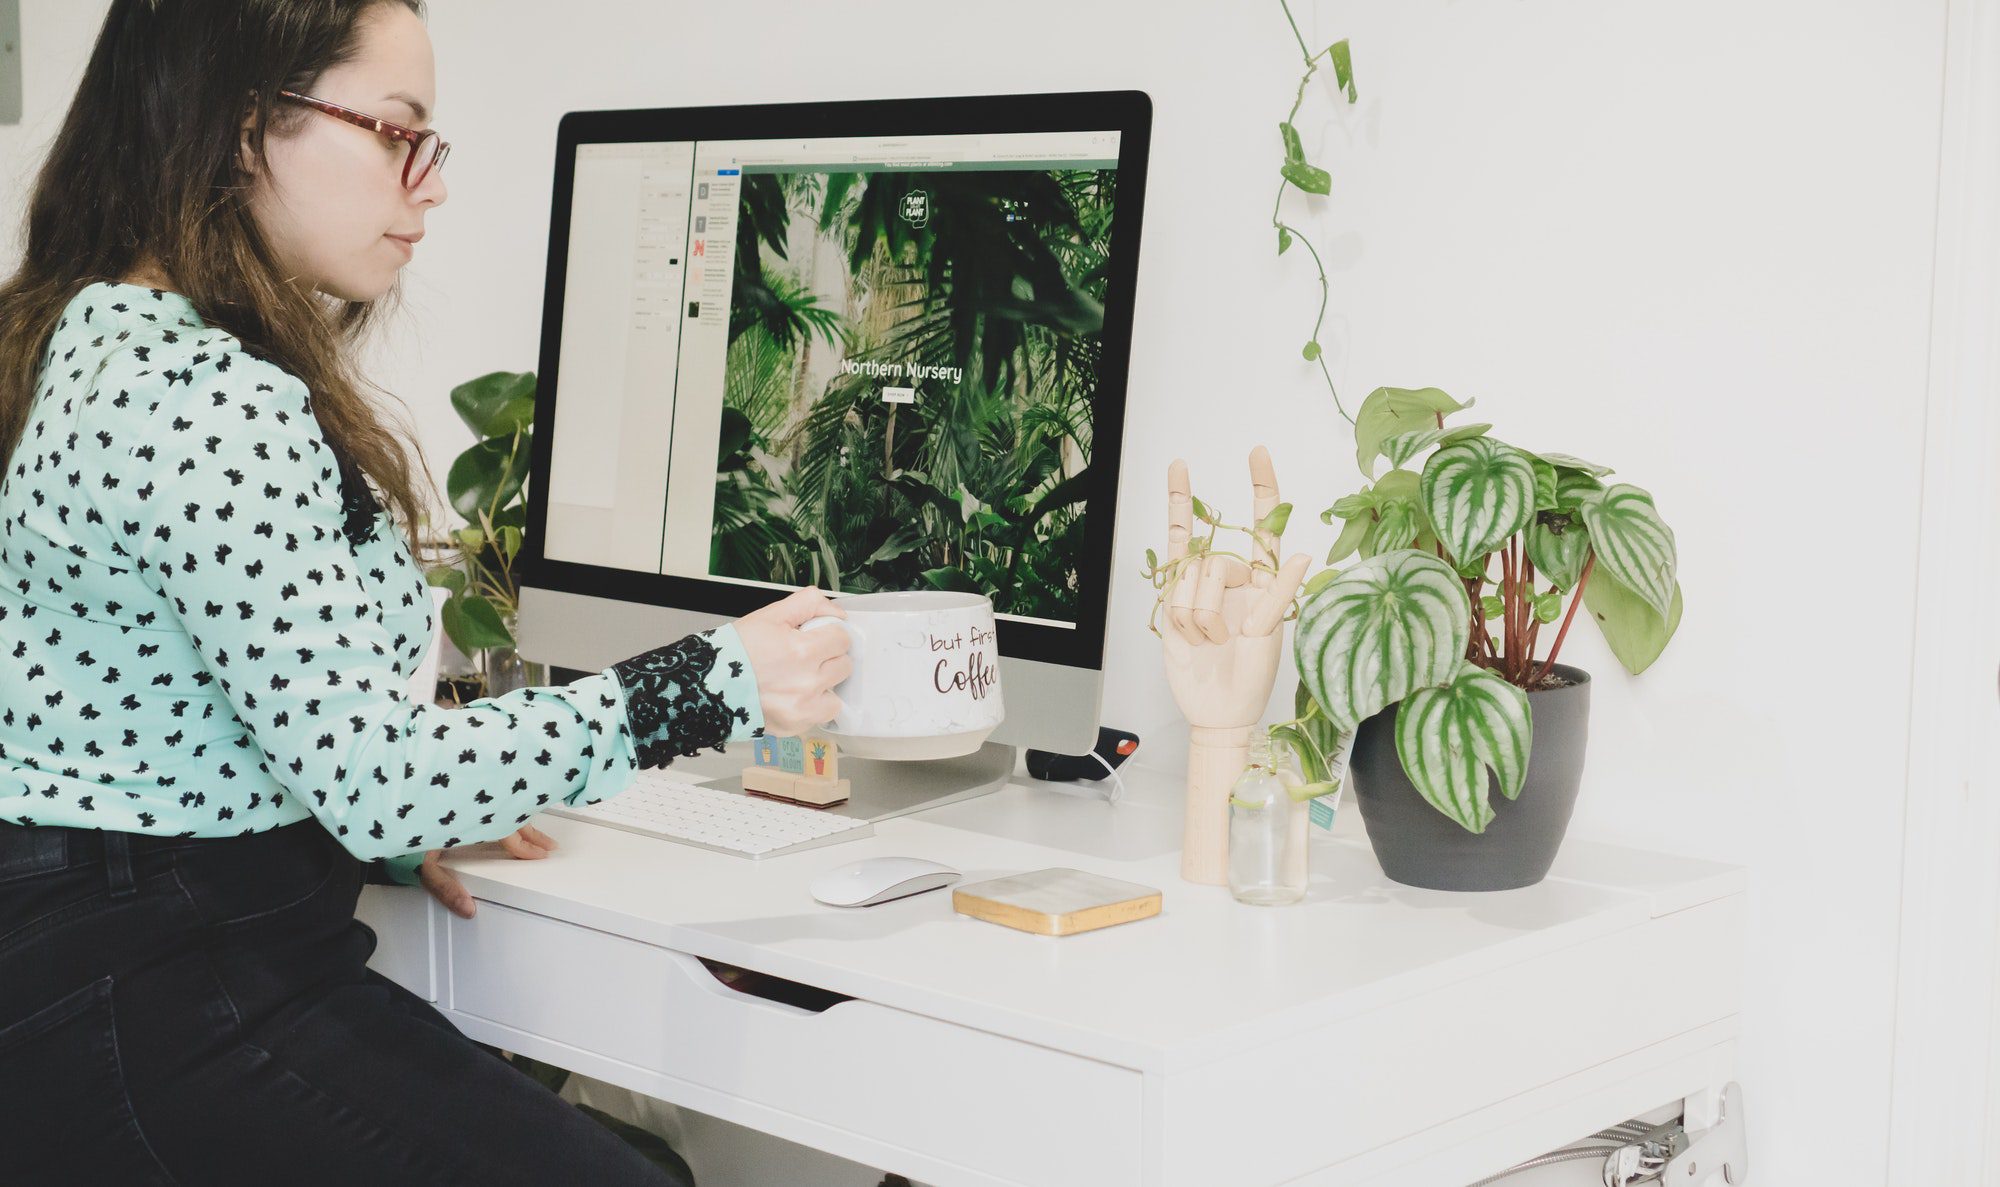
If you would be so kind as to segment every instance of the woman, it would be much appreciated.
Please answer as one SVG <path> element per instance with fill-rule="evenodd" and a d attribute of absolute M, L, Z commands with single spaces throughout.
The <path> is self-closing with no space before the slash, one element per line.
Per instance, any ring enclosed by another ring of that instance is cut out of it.
<path fill-rule="evenodd" d="M 669 1181 L 600 1127 L 462 1036 L 425 1003 L 365 969 L 375 938 L 352 914 L 368 860 L 407 882 L 424 852 L 497 838 L 518 856 L 543 856 L 550 842 L 526 824 L 548 802 L 591 803 L 627 788 L 635 770 L 760 732 L 795 733 L 838 711 L 830 689 L 849 673 L 842 632 L 796 629 L 837 606 L 807 590 L 726 627 L 665 645 L 562 688 L 523 689 L 448 713 L 402 692 L 432 638 L 431 603 L 404 538 L 423 507 L 405 437 L 385 424 L 350 367 L 350 348 L 445 198 L 432 60 L 419 0 L 114 0 L 75 99 L 33 190 L 24 259 L 0 305 L 0 647 L 0 916 L 0 1183 L 15 1184 L 663 1183 Z M 425 881 L 462 914 L 470 901 L 432 861 Z"/>

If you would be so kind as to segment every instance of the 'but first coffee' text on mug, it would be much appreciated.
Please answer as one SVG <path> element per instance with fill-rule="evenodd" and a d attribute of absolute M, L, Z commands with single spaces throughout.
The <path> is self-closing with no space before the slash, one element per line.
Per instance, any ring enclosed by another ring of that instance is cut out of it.
<path fill-rule="evenodd" d="M 992 601 L 983 595 L 954 591 L 910 591 L 861 594 L 838 599 L 847 618 L 822 617 L 808 621 L 802 629 L 836 627 L 848 630 L 853 674 L 833 690 L 844 706 L 826 732 L 838 742 L 843 754 L 864 758 L 918 760 L 954 757 L 974 753 L 1005 717 Z"/>

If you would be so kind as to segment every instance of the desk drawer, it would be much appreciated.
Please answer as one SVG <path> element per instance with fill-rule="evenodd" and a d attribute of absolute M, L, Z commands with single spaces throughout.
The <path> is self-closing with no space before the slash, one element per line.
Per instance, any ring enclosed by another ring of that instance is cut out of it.
<path fill-rule="evenodd" d="M 1141 1078 L 1134 1072 L 875 1003 L 849 999 L 817 1012 L 741 993 L 724 985 L 692 956 L 483 901 L 474 920 L 445 916 L 449 946 L 448 1001 L 451 1009 L 778 1111 L 983 1172 L 991 1179 L 1043 1187 L 1107 1187 L 1138 1182 Z"/>

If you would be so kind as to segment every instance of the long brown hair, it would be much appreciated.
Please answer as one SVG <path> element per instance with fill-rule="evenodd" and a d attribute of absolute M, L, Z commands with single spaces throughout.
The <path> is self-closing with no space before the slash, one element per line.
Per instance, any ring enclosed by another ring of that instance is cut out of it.
<path fill-rule="evenodd" d="M 288 277 L 252 218 L 241 149 L 245 116 L 255 116 L 248 138 L 250 158 L 262 168 L 267 132 L 286 132 L 311 113 L 277 99 L 281 89 L 310 93 L 319 76 L 357 52 L 361 18 L 378 4 L 402 4 L 422 17 L 422 0 L 113 0 L 76 94 L 32 189 L 21 267 L 0 289 L 0 459 L 10 458 L 28 418 L 47 341 L 68 302 L 91 282 L 122 279 L 140 264 L 155 266 L 206 322 L 236 335 L 250 353 L 279 365 L 307 385 L 315 415 L 347 479 L 357 471 L 372 483 L 413 544 L 433 502 L 428 481 L 415 480 L 423 456 L 406 424 L 388 421 L 354 364 L 354 348 L 385 302 L 348 302 L 317 294 L 308 282 Z"/>

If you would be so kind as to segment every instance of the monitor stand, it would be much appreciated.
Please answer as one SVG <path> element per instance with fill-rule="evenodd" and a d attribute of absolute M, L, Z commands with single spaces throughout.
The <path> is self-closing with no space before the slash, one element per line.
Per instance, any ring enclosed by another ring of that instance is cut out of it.
<path fill-rule="evenodd" d="M 878 760 L 839 756 L 839 775 L 850 782 L 850 799 L 842 804 L 821 810 L 873 822 L 979 796 L 1004 787 L 1015 775 L 1017 752 L 1013 745 L 988 742 L 972 754 L 955 758 L 911 761 Z M 713 786 L 742 792 L 741 775 L 718 777 Z M 747 745 L 736 752 L 748 755 Z"/>

